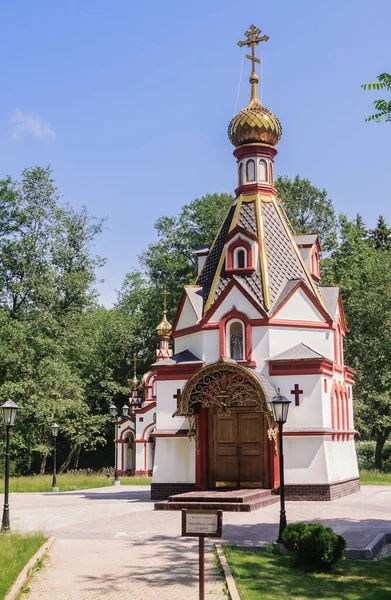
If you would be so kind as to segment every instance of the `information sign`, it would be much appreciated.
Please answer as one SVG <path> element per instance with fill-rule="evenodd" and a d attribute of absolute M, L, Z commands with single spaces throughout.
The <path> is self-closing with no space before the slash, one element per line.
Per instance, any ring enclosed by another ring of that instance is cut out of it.
<path fill-rule="evenodd" d="M 207 537 L 222 538 L 222 510 L 208 510 L 182 509 L 182 536 L 201 537 Z"/>

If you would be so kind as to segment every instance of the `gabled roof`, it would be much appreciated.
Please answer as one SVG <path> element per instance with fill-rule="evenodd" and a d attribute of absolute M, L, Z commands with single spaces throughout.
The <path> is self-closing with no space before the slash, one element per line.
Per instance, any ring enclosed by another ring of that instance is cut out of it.
<path fill-rule="evenodd" d="M 196 356 L 189 350 L 185 350 L 181 352 L 163 360 L 155 362 L 153 366 L 159 365 L 160 366 L 169 365 L 173 365 L 191 363 L 199 363 L 203 364 L 203 361 Z"/>
<path fill-rule="evenodd" d="M 305 344 L 300 343 L 279 354 L 273 356 L 266 359 L 267 362 L 272 361 L 302 360 L 327 359 L 322 355 L 315 351 Z"/>
<path fill-rule="evenodd" d="M 197 322 L 202 318 L 203 298 L 203 291 L 202 287 L 198 286 L 185 286 L 185 291 L 194 310 L 197 317 Z"/>
<path fill-rule="evenodd" d="M 316 234 L 305 234 L 303 235 L 295 235 L 293 236 L 298 246 L 310 245 L 314 245 L 317 241 L 318 237 Z"/>
<path fill-rule="evenodd" d="M 319 286 L 319 292 L 325 305 L 327 312 L 334 321 L 336 314 L 337 310 L 340 291 L 338 287 L 333 287 Z"/>

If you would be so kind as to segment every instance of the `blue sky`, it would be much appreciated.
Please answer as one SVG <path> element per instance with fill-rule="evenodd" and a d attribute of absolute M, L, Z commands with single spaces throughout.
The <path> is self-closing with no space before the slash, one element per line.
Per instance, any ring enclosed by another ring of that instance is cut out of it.
<path fill-rule="evenodd" d="M 316 185 L 327 189 L 338 212 L 361 213 L 371 227 L 380 213 L 391 223 L 389 183 L 391 126 L 364 122 L 378 93 L 364 92 L 359 86 L 385 71 L 391 72 L 391 45 L 389 40 L 390 0 L 357 0 L 246 2 L 239 0 L 200 0 L 196 2 L 144 0 L 82 0 L 3 0 L 0 9 L 2 32 L 0 39 L 2 83 L 0 94 L 0 176 L 18 176 L 24 167 L 51 164 L 62 197 L 77 209 L 85 204 L 93 215 L 109 217 L 105 229 L 94 250 L 108 260 L 100 275 L 106 280 L 100 287 L 102 302 L 109 306 L 115 299 L 125 273 L 137 265 L 137 255 L 155 236 L 153 225 L 158 216 L 176 214 L 184 204 L 209 192 L 233 191 L 236 183 L 235 159 L 225 131 L 234 112 L 243 52 L 235 45 L 252 22 L 271 38 L 263 47 L 263 103 L 277 114 L 284 128 L 276 163 L 276 174 L 307 177 Z M 238 111 L 249 101 L 249 65 L 245 66 L 239 97 Z"/>

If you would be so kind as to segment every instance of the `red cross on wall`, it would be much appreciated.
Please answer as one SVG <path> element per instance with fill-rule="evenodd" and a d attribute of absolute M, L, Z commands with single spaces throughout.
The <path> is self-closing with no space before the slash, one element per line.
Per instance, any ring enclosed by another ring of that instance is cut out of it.
<path fill-rule="evenodd" d="M 303 394 L 303 390 L 300 390 L 299 388 L 299 384 L 295 384 L 294 388 L 295 389 L 291 390 L 291 394 L 294 394 L 295 398 L 295 406 L 299 406 L 300 393 L 301 394 Z"/>
<path fill-rule="evenodd" d="M 177 400 L 177 409 L 181 408 L 180 407 L 181 393 L 181 389 L 177 389 L 177 393 L 173 395 L 173 398 Z"/>

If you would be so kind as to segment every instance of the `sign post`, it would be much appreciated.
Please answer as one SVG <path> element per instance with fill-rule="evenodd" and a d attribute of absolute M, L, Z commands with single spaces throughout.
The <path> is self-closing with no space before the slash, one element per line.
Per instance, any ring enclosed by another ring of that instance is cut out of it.
<path fill-rule="evenodd" d="M 199 538 L 199 600 L 205 600 L 205 537 L 222 538 L 222 520 L 223 510 L 204 510 L 182 509 L 182 536 Z"/>

